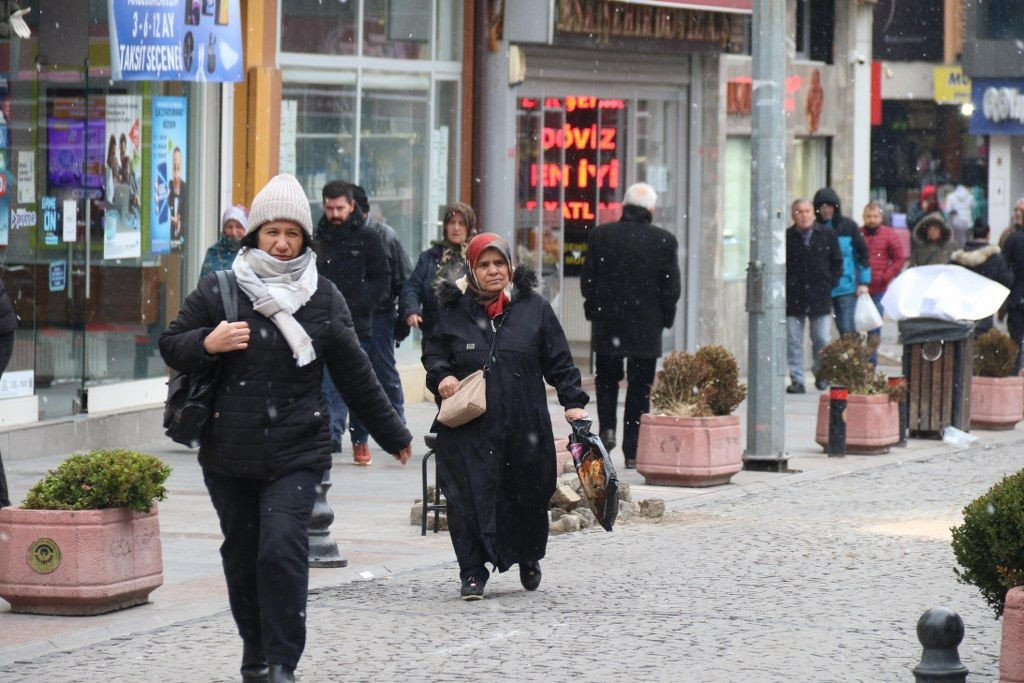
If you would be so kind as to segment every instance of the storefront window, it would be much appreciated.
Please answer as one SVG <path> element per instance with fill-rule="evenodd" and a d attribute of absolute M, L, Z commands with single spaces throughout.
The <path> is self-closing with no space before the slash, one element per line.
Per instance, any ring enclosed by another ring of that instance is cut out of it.
<path fill-rule="evenodd" d="M 789 172 L 793 198 L 799 198 L 812 199 L 817 190 L 828 185 L 827 170 L 827 162 L 828 138 L 796 138 L 794 142 L 794 152 L 792 156 L 792 167 Z M 844 207 L 844 211 L 850 215 L 851 207 Z"/>
<path fill-rule="evenodd" d="M 750 224 L 751 220 L 751 154 L 750 137 L 728 137 L 725 149 L 723 251 L 723 277 L 728 278 L 744 278 L 749 257 Z"/>
<path fill-rule="evenodd" d="M 357 18 L 358 0 L 281 0 L 281 51 L 335 55 L 355 55 L 357 46 Z"/>
<path fill-rule="evenodd" d="M 436 41 L 436 54 L 435 59 L 439 61 L 458 61 L 462 59 L 462 37 L 463 27 L 462 4 L 459 0 L 437 0 L 438 8 L 437 34 Z"/>
<path fill-rule="evenodd" d="M 363 56 L 405 59 L 430 59 L 430 41 L 432 2 L 425 0 L 363 0 Z"/>

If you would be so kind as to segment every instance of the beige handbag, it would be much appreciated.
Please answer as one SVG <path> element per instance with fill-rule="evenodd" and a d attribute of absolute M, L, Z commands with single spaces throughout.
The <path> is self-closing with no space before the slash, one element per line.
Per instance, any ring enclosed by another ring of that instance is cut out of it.
<path fill-rule="evenodd" d="M 486 393 L 486 378 L 489 371 L 490 362 L 493 358 L 496 341 L 501 328 L 508 316 L 507 312 L 497 327 L 488 354 L 489 363 L 483 368 L 472 373 L 459 382 L 459 388 L 455 394 L 442 400 L 437 420 L 449 428 L 456 428 L 468 423 L 485 413 L 487 408 Z"/>

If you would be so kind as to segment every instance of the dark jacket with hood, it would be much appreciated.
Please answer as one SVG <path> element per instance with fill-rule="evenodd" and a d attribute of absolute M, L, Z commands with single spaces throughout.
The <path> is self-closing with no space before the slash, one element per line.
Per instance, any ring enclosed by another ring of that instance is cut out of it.
<path fill-rule="evenodd" d="M 314 296 L 293 315 L 313 341 L 317 359 L 298 368 L 290 348 L 275 324 L 254 310 L 247 295 L 238 291 L 238 320 L 249 324 L 251 338 L 245 350 L 213 355 L 206 353 L 202 341 L 225 316 L 215 274 L 209 276 L 187 297 L 177 318 L 160 337 L 160 352 L 167 365 L 182 372 L 194 373 L 212 365 L 219 365 L 219 376 L 212 414 L 200 443 L 199 460 L 204 467 L 228 476 L 270 480 L 300 469 L 330 469 L 332 450 L 327 409 L 320 390 L 325 364 L 346 405 L 356 413 L 376 440 L 388 452 L 397 453 L 413 439 L 383 391 L 356 336 L 346 302 L 331 282 L 321 275 Z"/>
<path fill-rule="evenodd" d="M 2 279 L 0 279 L 0 337 L 12 333 L 18 328 L 17 318 L 14 311 L 12 303 L 7 293 Z"/>
<path fill-rule="evenodd" d="M 590 398 L 581 387 L 580 371 L 574 366 L 567 339 L 550 305 L 535 291 L 536 277 L 531 268 L 519 266 L 513 276 L 514 289 L 504 314 L 491 322 L 471 292 L 464 293 L 446 279 L 438 282 L 438 296 L 441 306 L 439 322 L 423 344 L 423 363 L 427 372 L 427 386 L 436 396 L 439 383 L 448 375 L 461 379 L 488 364 L 488 354 L 494 335 L 492 323 L 500 326 L 486 384 L 487 410 L 482 416 L 454 430 L 435 421 L 432 431 L 437 432 L 438 480 L 446 497 L 453 544 L 462 569 L 493 563 L 501 572 L 521 561 L 543 558 L 548 535 L 547 505 L 555 488 L 555 454 L 545 381 L 556 389 L 560 404 L 566 409 L 584 407 Z"/>
<path fill-rule="evenodd" d="M 949 264 L 956 247 L 951 230 L 941 212 L 933 212 L 920 220 L 914 229 L 912 237 L 911 256 L 908 262 L 908 267 L 927 265 L 942 265 Z M 927 237 L 928 228 L 933 225 L 937 225 L 940 229 L 940 237 L 938 242 L 930 242 Z"/>
<path fill-rule="evenodd" d="M 652 214 L 641 206 L 625 205 L 620 221 L 599 225 L 591 231 L 581 277 L 585 317 L 592 322 L 592 346 L 595 354 L 656 358 L 662 355 L 662 330 L 672 327 L 681 290 L 677 240 L 669 231 L 651 225 Z"/>
<path fill-rule="evenodd" d="M 869 285 L 871 281 L 871 272 L 867 245 L 856 222 L 842 214 L 839 196 L 834 189 L 826 187 L 817 191 L 812 202 L 815 211 L 817 227 L 832 229 L 836 234 L 843 258 L 843 267 L 841 276 L 831 291 L 831 297 L 854 295 L 859 285 Z M 826 221 L 821 216 L 819 209 L 824 204 L 829 204 L 835 207 L 835 212 L 832 218 Z"/>
<path fill-rule="evenodd" d="M 811 228 L 809 240 L 805 242 L 805 235 L 795 225 L 786 230 L 786 315 L 793 317 L 828 315 L 832 313 L 832 290 L 842 275 L 844 259 L 835 231 L 816 223 Z"/>
<path fill-rule="evenodd" d="M 380 238 L 366 223 L 366 219 L 359 210 L 355 209 L 346 222 L 340 226 L 331 225 L 325 216 L 321 217 L 314 238 L 318 246 L 318 272 L 327 278 L 340 290 L 349 308 L 356 333 L 363 340 L 371 339 L 373 314 L 382 304 L 386 298 L 391 284 L 391 274 L 386 250 Z"/>
<path fill-rule="evenodd" d="M 1010 288 L 1013 284 L 1013 273 L 1003 257 L 1001 250 L 998 246 L 989 244 L 987 240 L 970 240 L 960 249 L 954 252 L 951 257 L 951 263 L 964 267 L 976 273 Z M 987 331 L 993 327 L 993 316 L 977 321 L 975 325 L 975 334 Z"/>
<path fill-rule="evenodd" d="M 421 315 L 422 320 L 420 328 L 424 337 L 429 336 L 440 314 L 440 307 L 435 290 L 437 275 L 444 249 L 443 244 L 437 243 L 422 252 L 402 292 L 400 310 L 403 318 L 413 314 Z"/>
<path fill-rule="evenodd" d="M 376 312 L 388 316 L 394 314 L 398 308 L 401 295 L 412 270 L 412 264 L 401 243 L 394 229 L 382 221 L 371 218 L 367 220 L 367 225 L 381 240 L 387 255 L 390 272 L 390 289 Z"/>

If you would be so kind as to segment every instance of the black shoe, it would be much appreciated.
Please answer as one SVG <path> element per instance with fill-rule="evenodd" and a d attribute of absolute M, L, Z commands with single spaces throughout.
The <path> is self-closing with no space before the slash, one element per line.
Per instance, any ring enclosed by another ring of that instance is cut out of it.
<path fill-rule="evenodd" d="M 335 439 L 331 438 L 331 454 L 341 453 L 341 445 L 340 440 Z"/>
<path fill-rule="evenodd" d="M 605 448 L 609 452 L 615 448 L 616 444 L 616 434 L 614 430 L 604 430 L 600 432 L 600 439 Z"/>
<path fill-rule="evenodd" d="M 268 665 L 262 645 L 245 641 L 243 641 L 243 647 L 242 662 L 240 670 L 241 677 L 243 681 L 251 681 L 266 682 L 268 679 Z"/>
<path fill-rule="evenodd" d="M 805 394 L 806 392 L 805 386 L 801 383 L 794 382 L 790 386 L 786 388 L 786 393 L 791 394 Z"/>
<path fill-rule="evenodd" d="M 462 580 L 460 591 L 460 595 L 463 600 L 468 601 L 482 600 L 484 596 L 484 590 L 485 582 L 475 576 Z"/>
<path fill-rule="evenodd" d="M 824 391 L 829 388 L 829 384 L 824 380 L 819 379 L 815 381 L 815 386 L 818 391 Z"/>
<path fill-rule="evenodd" d="M 269 683 L 295 683 L 294 668 L 289 667 L 279 664 L 269 663 L 268 679 Z"/>
<path fill-rule="evenodd" d="M 541 580 L 541 569 L 538 561 L 527 561 L 519 563 L 519 571 L 521 582 L 524 588 L 529 591 L 534 591 L 539 587 Z"/>
<path fill-rule="evenodd" d="M 624 465 L 626 469 L 636 469 L 636 458 L 624 458 Z"/>

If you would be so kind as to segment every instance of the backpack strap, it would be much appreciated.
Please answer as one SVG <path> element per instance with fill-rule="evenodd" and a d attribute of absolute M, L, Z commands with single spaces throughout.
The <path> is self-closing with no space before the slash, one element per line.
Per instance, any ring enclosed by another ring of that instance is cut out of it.
<path fill-rule="evenodd" d="M 237 283 L 235 275 L 231 270 L 217 270 L 216 274 L 222 302 L 225 313 L 225 319 L 229 322 L 235 322 L 238 318 L 238 298 Z"/>

